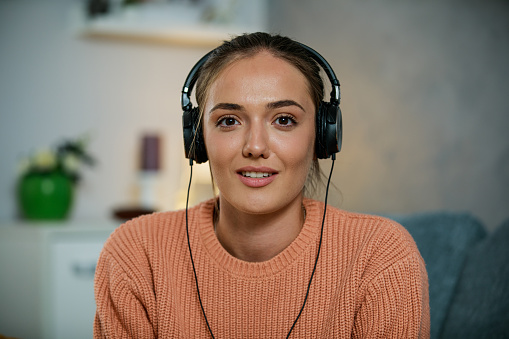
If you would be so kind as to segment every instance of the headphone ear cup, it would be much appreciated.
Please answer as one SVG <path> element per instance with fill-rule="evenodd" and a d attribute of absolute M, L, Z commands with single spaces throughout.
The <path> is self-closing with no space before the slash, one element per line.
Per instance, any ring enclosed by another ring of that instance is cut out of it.
<path fill-rule="evenodd" d="M 316 128 L 315 145 L 315 149 L 316 157 L 323 160 L 325 154 L 324 145 L 324 130 L 325 124 L 324 115 L 325 117 L 324 108 L 325 102 L 322 101 L 319 106 L 316 115 Z"/>
<path fill-rule="evenodd" d="M 315 150 L 317 158 L 322 159 L 328 159 L 331 155 L 340 151 L 342 142 L 342 121 L 341 110 L 337 104 L 322 101 L 319 106 L 316 117 L 316 131 Z"/>
<path fill-rule="evenodd" d="M 204 141 L 202 125 L 200 122 L 200 115 L 198 107 L 187 110 L 184 110 L 182 119 L 184 144 L 185 154 L 186 158 L 194 160 L 197 163 L 202 163 L 207 161 L 208 159 Z"/>
<path fill-rule="evenodd" d="M 335 107 L 336 122 L 335 131 L 334 136 L 335 134 L 335 142 L 336 152 L 340 152 L 342 147 L 342 134 L 343 130 L 342 125 L 342 113 L 340 108 L 338 105 L 334 105 Z"/>

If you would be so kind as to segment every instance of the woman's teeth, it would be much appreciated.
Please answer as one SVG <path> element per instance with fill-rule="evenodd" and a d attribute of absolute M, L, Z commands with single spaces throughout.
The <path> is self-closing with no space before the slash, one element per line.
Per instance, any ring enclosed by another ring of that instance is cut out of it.
<path fill-rule="evenodd" d="M 268 177 L 272 175 L 272 173 L 260 172 L 249 172 L 243 171 L 242 174 L 244 177 L 257 178 Z"/>

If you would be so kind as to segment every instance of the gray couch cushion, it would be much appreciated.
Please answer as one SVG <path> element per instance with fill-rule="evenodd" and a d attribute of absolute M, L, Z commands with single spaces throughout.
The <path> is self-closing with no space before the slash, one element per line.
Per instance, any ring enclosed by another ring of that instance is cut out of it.
<path fill-rule="evenodd" d="M 509 338 L 509 220 L 507 220 L 470 253 L 459 281 L 443 331 L 442 338 Z"/>
<path fill-rule="evenodd" d="M 431 331 L 431 338 L 439 338 L 444 320 L 446 316 L 467 254 L 473 245 L 485 237 L 486 232 L 482 224 L 470 214 L 462 213 L 436 212 L 438 213 L 422 213 L 407 215 L 391 215 L 387 216 L 403 225 L 413 237 L 426 264 L 429 280 Z"/>

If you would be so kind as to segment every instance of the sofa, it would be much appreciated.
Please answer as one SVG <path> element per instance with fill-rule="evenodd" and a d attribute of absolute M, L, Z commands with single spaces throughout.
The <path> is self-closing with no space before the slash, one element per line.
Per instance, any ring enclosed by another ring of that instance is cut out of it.
<path fill-rule="evenodd" d="M 482 223 L 472 215 L 468 213 L 433 212 L 404 215 L 386 215 L 405 227 L 413 237 L 425 261 L 429 279 L 431 339 L 446 338 L 509 338 L 509 218 L 492 232 L 488 233 Z"/>

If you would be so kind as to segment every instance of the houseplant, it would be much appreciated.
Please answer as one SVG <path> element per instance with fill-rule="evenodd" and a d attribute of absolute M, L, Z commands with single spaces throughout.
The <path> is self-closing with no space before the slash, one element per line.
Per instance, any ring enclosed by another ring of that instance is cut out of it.
<path fill-rule="evenodd" d="M 92 165 L 95 160 L 86 152 L 87 138 L 81 138 L 74 140 L 68 140 L 61 143 L 54 149 L 42 149 L 22 161 L 17 186 L 17 196 L 20 213 L 23 218 L 33 220 L 59 220 L 67 218 L 72 207 L 76 186 L 80 179 L 79 171 L 82 164 Z"/>

